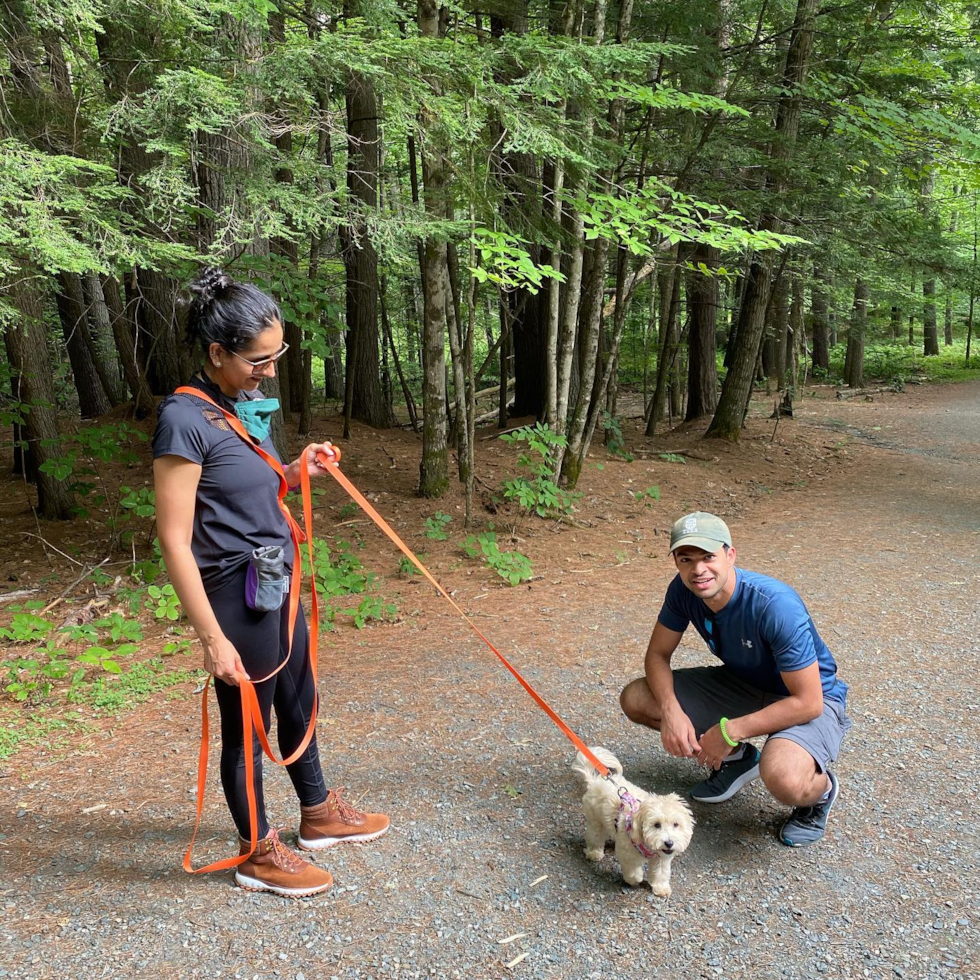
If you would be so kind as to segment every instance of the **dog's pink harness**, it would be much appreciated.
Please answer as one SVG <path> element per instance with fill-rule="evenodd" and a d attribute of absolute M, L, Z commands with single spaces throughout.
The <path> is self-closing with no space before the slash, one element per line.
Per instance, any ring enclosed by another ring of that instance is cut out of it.
<path fill-rule="evenodd" d="M 648 860 L 656 856 L 658 852 L 652 851 L 639 841 L 632 837 L 633 816 L 638 812 L 639 803 L 628 791 L 625 787 L 619 787 L 618 792 L 620 799 L 620 816 L 623 821 L 623 826 L 636 850 Z"/>

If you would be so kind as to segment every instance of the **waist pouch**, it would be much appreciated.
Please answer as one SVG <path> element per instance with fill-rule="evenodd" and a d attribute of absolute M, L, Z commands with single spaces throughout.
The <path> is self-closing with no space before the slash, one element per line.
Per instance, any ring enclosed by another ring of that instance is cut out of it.
<path fill-rule="evenodd" d="M 267 612 L 278 610 L 282 605 L 284 597 L 289 588 L 289 579 L 285 572 L 285 560 L 284 549 L 279 546 L 267 546 L 253 550 L 247 570 L 245 586 L 245 600 L 248 607 L 256 611 Z"/>

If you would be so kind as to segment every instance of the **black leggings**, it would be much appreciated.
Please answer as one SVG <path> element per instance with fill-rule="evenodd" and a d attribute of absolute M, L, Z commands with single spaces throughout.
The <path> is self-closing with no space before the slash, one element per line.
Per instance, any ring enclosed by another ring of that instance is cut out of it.
<path fill-rule="evenodd" d="M 236 647 L 246 671 L 253 681 L 268 675 L 285 659 L 288 649 L 288 596 L 279 611 L 265 613 L 253 611 L 244 603 L 246 565 L 222 587 L 209 595 L 211 606 L 225 636 Z M 291 754 L 305 735 L 314 706 L 315 682 L 308 655 L 309 638 L 303 609 L 300 605 L 295 626 L 292 652 L 286 667 L 268 681 L 255 685 L 266 733 L 270 728 L 272 707 L 276 712 L 280 758 Z M 214 683 L 220 712 L 222 745 L 220 765 L 221 780 L 229 808 L 240 835 L 247 839 L 250 833 L 245 773 L 244 742 L 239 688 L 216 679 Z M 326 800 L 327 790 L 322 774 L 315 733 L 306 750 L 287 770 L 301 804 L 311 806 Z M 256 735 L 253 739 L 253 756 L 259 839 L 269 833 L 262 787 L 262 748 Z"/>

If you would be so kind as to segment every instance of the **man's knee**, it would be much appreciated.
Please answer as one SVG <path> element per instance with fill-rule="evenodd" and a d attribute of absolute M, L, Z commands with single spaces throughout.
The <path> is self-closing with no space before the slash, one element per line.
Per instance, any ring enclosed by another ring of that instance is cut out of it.
<path fill-rule="evenodd" d="M 640 678 L 633 681 L 622 690 L 620 697 L 620 705 L 625 715 L 633 722 L 653 726 L 658 725 L 660 720 L 660 713 L 656 702 L 644 678 Z"/>
<path fill-rule="evenodd" d="M 817 774 L 817 769 L 813 759 L 807 751 L 792 743 L 776 739 L 768 743 L 760 761 L 760 776 L 767 789 L 779 802 L 793 806 L 803 805 L 813 791 L 813 784 Z"/>

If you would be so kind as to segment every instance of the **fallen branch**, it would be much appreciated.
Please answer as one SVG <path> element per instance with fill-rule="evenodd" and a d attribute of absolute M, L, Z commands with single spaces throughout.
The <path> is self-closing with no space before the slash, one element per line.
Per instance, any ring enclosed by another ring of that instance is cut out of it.
<path fill-rule="evenodd" d="M 841 389 L 837 391 L 836 396 L 837 400 L 848 400 L 855 397 L 865 396 L 869 396 L 888 392 L 897 393 L 899 389 L 893 385 L 881 387 L 847 390 Z"/>
<path fill-rule="evenodd" d="M 38 592 L 39 590 L 35 588 L 33 589 L 24 589 L 0 595 L 0 603 L 3 603 L 23 598 L 25 598 Z"/>
<path fill-rule="evenodd" d="M 40 614 L 42 616 L 49 612 L 52 608 L 65 598 L 82 580 L 86 578 L 97 568 L 99 568 L 108 563 L 109 559 L 108 557 L 97 564 L 85 569 L 79 577 L 73 582 L 57 597 L 44 608 Z"/>

